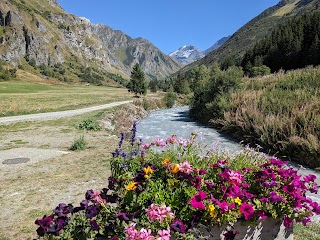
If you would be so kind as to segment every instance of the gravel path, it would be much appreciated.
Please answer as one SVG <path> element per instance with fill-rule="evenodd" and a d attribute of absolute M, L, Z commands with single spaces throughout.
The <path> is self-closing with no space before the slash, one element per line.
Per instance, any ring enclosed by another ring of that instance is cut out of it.
<path fill-rule="evenodd" d="M 55 112 L 32 114 L 16 116 L 2 117 L 0 119 L 0 125 L 6 125 L 17 122 L 32 121 L 42 121 L 67 117 L 78 115 L 89 112 L 99 110 L 106 109 L 125 104 L 132 102 L 134 101 L 130 100 L 129 101 L 115 102 L 107 104 L 91 107 L 80 109 Z"/>

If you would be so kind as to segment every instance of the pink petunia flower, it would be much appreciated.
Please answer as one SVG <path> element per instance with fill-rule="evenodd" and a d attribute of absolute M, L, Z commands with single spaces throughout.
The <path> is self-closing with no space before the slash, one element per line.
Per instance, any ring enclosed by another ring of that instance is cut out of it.
<path fill-rule="evenodd" d="M 252 205 L 247 203 L 243 203 L 240 207 L 240 209 L 241 213 L 245 216 L 245 220 L 249 220 L 249 219 L 253 218 L 254 209 Z"/>
<path fill-rule="evenodd" d="M 197 209 L 204 210 L 205 208 L 205 207 L 202 201 L 207 197 L 205 196 L 207 196 L 205 192 L 201 191 L 197 194 L 196 194 L 191 198 L 190 203 L 192 207 Z"/>

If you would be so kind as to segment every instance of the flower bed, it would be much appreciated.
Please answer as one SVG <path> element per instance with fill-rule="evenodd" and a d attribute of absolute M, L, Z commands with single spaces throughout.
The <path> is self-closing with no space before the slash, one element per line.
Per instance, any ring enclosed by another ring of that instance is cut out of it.
<path fill-rule="evenodd" d="M 121 135 L 119 146 L 113 154 L 111 162 L 112 175 L 109 179 L 108 187 L 100 191 L 88 190 L 86 194 L 86 199 L 82 201 L 79 207 L 63 204 L 59 204 L 52 214 L 36 220 L 38 227 L 37 232 L 40 237 L 51 239 L 108 239 L 112 240 L 121 239 L 167 240 L 172 239 L 238 239 L 243 232 L 236 225 L 241 222 L 248 226 L 260 226 L 259 224 L 270 222 L 278 222 L 291 231 L 293 222 L 301 222 L 306 225 L 311 221 L 310 217 L 315 214 L 320 214 L 320 206 L 305 195 L 309 191 L 315 193 L 319 189 L 314 182 L 316 176 L 310 175 L 303 178 L 298 174 L 298 170 L 288 167 L 285 162 L 274 158 L 268 159 L 251 151 L 244 151 L 233 157 L 218 152 L 213 149 L 204 148 L 196 143 L 196 135 L 192 135 L 188 140 L 180 139 L 174 135 L 166 140 L 156 139 L 150 143 L 143 144 L 141 140 L 136 139 L 136 129 L 134 124 L 128 148 L 123 147 L 125 135 Z M 220 228 L 220 233 L 212 232 L 213 228 Z M 224 225 L 235 225 L 224 230 Z"/>

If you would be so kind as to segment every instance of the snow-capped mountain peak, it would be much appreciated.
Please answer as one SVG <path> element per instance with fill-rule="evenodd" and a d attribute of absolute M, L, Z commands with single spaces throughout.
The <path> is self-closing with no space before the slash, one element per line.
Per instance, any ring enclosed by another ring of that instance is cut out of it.
<path fill-rule="evenodd" d="M 193 46 L 189 45 L 185 45 L 181 47 L 178 50 L 174 51 L 168 55 L 175 59 L 179 62 L 183 64 L 189 64 L 195 61 L 200 59 L 200 58 L 204 57 L 204 54 L 197 48 Z"/>

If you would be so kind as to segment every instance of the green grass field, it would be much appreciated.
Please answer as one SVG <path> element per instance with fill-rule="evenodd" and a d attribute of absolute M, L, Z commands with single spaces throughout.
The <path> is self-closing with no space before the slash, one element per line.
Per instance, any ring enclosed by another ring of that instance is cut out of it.
<path fill-rule="evenodd" d="M 9 81 L 5 82 L 0 82 L 0 116 L 9 116 L 45 112 L 67 110 L 109 103 L 111 102 L 120 101 L 131 99 L 133 95 L 128 93 L 127 89 L 123 88 L 119 88 L 102 86 L 86 86 L 82 85 L 78 86 L 70 85 L 52 85 L 21 81 Z"/>

